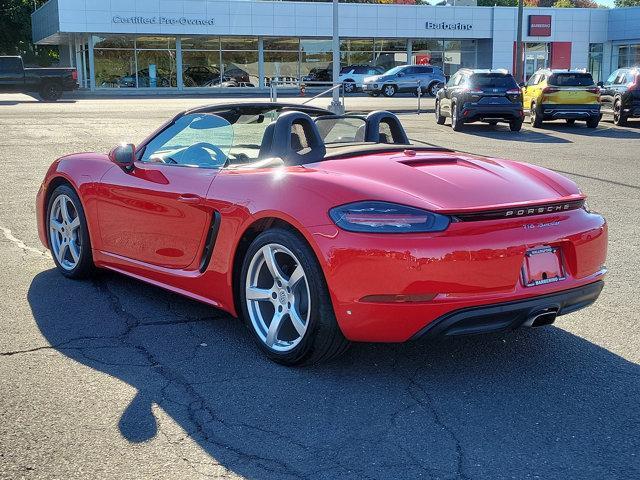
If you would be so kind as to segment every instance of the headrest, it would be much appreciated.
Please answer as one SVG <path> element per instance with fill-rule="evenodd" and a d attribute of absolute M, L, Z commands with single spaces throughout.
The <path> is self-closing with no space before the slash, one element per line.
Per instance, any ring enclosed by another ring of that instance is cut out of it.
<path fill-rule="evenodd" d="M 326 149 L 317 127 L 313 120 L 308 114 L 295 111 L 289 111 L 281 114 L 275 122 L 269 125 L 265 131 L 260 152 L 260 158 L 277 157 L 281 158 L 289 165 L 301 165 L 322 160 L 326 153 Z"/>
<path fill-rule="evenodd" d="M 368 114 L 366 118 L 367 126 L 366 124 L 365 142 L 402 144 L 406 145 L 410 143 L 405 131 L 396 115 L 387 111 L 375 111 Z M 381 125 L 388 132 L 381 131 Z M 391 139 L 387 138 L 390 132 Z"/>

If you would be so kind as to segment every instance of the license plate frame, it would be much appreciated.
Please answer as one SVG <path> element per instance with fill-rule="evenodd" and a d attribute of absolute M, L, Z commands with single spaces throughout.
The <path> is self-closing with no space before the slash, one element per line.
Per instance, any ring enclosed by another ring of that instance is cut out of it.
<path fill-rule="evenodd" d="M 566 273 L 564 265 L 564 260 L 561 249 L 557 247 L 546 246 L 531 249 L 526 252 L 521 271 L 522 278 L 522 282 L 525 287 L 532 287 L 560 282 L 566 279 Z"/>

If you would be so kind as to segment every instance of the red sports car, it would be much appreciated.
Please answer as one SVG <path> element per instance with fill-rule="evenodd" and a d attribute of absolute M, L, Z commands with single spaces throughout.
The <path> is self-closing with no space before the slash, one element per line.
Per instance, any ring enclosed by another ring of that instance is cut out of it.
<path fill-rule="evenodd" d="M 586 209 L 585 196 L 572 181 L 554 172 L 533 165 L 460 153 L 438 147 L 411 145 L 397 117 L 387 112 L 338 116 L 320 108 L 266 103 L 207 106 L 179 113 L 139 145 L 119 145 L 108 154 L 84 153 L 62 157 L 52 164 L 36 197 L 39 234 L 62 274 L 73 279 L 86 276 L 96 267 L 111 269 L 204 302 L 244 319 L 265 354 L 283 364 L 303 364 L 325 360 L 344 352 L 350 341 L 401 342 L 420 337 L 483 333 L 550 324 L 558 317 L 594 303 L 603 287 L 608 228 L 603 217 Z"/>

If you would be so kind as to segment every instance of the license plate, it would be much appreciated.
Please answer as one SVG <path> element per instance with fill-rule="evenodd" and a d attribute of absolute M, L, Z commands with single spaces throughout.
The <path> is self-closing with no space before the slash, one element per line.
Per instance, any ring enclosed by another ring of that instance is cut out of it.
<path fill-rule="evenodd" d="M 523 282 L 526 287 L 530 287 L 535 286 L 558 282 L 566 279 L 564 270 L 561 252 L 559 248 L 546 246 L 530 250 L 526 252 L 522 270 L 523 278 Z"/>

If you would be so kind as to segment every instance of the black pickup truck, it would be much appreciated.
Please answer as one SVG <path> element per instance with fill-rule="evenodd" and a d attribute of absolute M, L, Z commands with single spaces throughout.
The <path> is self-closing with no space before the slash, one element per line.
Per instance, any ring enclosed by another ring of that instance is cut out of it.
<path fill-rule="evenodd" d="M 78 88 L 77 77 L 77 70 L 74 68 L 24 68 L 22 58 L 18 56 L 0 56 L 0 93 L 5 93 L 14 92 L 32 94 L 37 93 L 44 101 L 55 101 L 59 99 L 64 91 L 68 91 Z"/>

